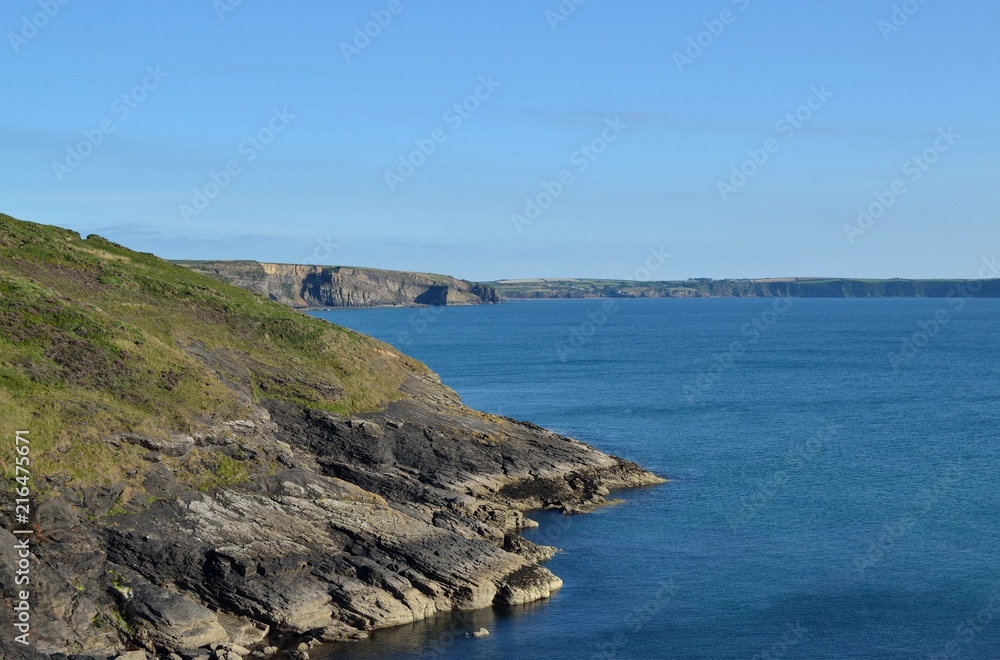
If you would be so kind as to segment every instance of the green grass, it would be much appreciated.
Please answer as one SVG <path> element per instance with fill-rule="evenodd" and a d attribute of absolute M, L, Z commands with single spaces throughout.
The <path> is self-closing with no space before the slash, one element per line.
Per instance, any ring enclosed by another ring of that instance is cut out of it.
<path fill-rule="evenodd" d="M 132 446 L 112 447 L 105 439 L 127 431 L 155 436 L 175 432 L 191 433 L 219 421 L 238 418 L 247 412 L 240 391 L 245 388 L 257 401 L 274 397 L 343 415 L 378 410 L 399 397 L 399 386 L 411 373 L 425 373 L 427 368 L 380 342 L 306 315 L 149 254 L 134 252 L 95 235 L 84 239 L 65 229 L 23 222 L 0 214 L 0 408 L 3 412 L 0 442 L 0 464 L 8 477 L 13 473 L 13 431 L 30 430 L 33 469 L 36 477 L 64 472 L 79 482 L 121 481 L 125 472 L 143 463 Z M 208 484 L 226 485 L 247 476 L 221 458 Z M 209 353 L 215 364 L 198 356 Z"/>
<path fill-rule="evenodd" d="M 196 449 L 193 454 L 179 474 L 182 480 L 186 482 L 196 489 L 204 492 L 213 490 L 221 487 L 230 486 L 244 482 L 252 474 L 260 474 L 267 471 L 256 469 L 262 467 L 258 464 L 240 461 L 223 454 L 204 453 Z"/>

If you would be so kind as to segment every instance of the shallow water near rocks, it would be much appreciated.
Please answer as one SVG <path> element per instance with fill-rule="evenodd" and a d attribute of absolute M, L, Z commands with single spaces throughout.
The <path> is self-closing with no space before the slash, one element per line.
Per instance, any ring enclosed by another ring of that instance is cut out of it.
<path fill-rule="evenodd" d="M 316 657 L 559 658 L 797 657 L 826 658 L 1000 657 L 1000 300 L 970 300 L 965 306 L 939 299 L 799 299 L 779 314 L 768 299 L 653 299 L 604 301 L 531 301 L 462 308 L 347 310 L 314 314 L 386 341 L 430 365 L 471 407 L 531 421 L 632 460 L 672 481 L 664 485 L 616 494 L 626 502 L 578 517 L 545 512 L 532 515 L 541 525 L 524 536 L 564 550 L 546 565 L 566 583 L 550 600 L 521 608 L 465 613 L 375 633 L 370 641 L 314 649 Z M 487 627 L 491 636 L 472 640 L 463 634 Z"/>

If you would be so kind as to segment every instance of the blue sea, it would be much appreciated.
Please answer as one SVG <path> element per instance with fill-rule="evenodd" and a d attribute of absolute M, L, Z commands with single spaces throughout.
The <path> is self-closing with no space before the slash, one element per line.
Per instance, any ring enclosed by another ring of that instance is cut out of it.
<path fill-rule="evenodd" d="M 566 583 L 552 599 L 530 606 L 461 614 L 376 633 L 370 641 L 315 651 L 312 657 L 561 658 L 1000 658 L 1000 300 L 956 299 L 690 299 L 522 301 L 493 306 L 333 311 L 315 315 L 385 340 L 426 363 L 472 407 L 537 423 L 638 463 L 670 480 L 668 484 L 616 494 L 623 502 L 586 515 L 534 514 L 540 526 L 524 536 L 563 550 L 546 565 Z M 466 639 L 464 631 L 488 627 L 488 638 Z"/>

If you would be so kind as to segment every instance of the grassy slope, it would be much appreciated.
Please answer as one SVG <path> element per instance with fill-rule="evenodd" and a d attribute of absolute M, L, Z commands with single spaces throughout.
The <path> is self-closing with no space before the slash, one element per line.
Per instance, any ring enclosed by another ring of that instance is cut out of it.
<path fill-rule="evenodd" d="M 306 267 L 315 267 L 336 272 L 344 269 L 381 277 L 392 280 L 420 279 L 436 285 L 450 285 L 456 282 L 468 282 L 455 277 L 441 274 L 412 271 L 399 271 L 374 268 L 342 265 L 302 264 L 290 264 L 278 262 L 262 262 L 281 266 Z M 235 272 L 242 272 L 248 274 L 255 274 L 260 271 L 261 262 L 246 260 L 172 260 L 173 263 L 197 270 L 211 269 L 223 265 L 230 267 Z"/>
<path fill-rule="evenodd" d="M 22 222 L 0 213 L 0 462 L 8 476 L 13 470 L 13 431 L 30 430 L 35 476 L 64 472 L 84 484 L 114 479 L 140 464 L 133 446 L 113 448 L 102 439 L 124 431 L 156 436 L 174 431 L 191 433 L 210 423 L 238 417 L 247 410 L 247 399 L 224 383 L 221 377 L 184 348 L 197 345 L 222 354 L 252 382 L 252 397 L 286 398 L 342 415 L 374 410 L 399 397 L 399 386 L 411 372 L 426 373 L 425 367 L 381 342 L 311 317 L 153 256 L 131 251 L 95 235 L 83 240 L 75 233 L 54 227 Z"/>

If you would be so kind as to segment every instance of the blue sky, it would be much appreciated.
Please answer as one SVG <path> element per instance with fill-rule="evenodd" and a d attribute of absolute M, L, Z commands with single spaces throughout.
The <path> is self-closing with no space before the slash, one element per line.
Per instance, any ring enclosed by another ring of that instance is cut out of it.
<path fill-rule="evenodd" d="M 444 1 L 389 0 L 340 2 L 237 0 L 8 0 L 0 10 L 0 80 L 6 93 L 0 109 L 0 210 L 25 220 L 62 225 L 170 258 L 217 258 L 359 265 L 448 273 L 472 279 L 543 276 L 631 277 L 647 263 L 651 250 L 671 253 L 652 278 L 801 276 L 976 277 L 982 260 L 1000 252 L 999 5 L 993 1 L 891 0 L 719 0 L 679 3 L 648 0 Z"/>

